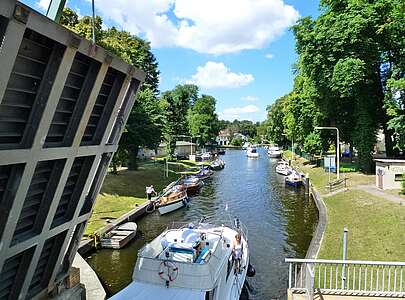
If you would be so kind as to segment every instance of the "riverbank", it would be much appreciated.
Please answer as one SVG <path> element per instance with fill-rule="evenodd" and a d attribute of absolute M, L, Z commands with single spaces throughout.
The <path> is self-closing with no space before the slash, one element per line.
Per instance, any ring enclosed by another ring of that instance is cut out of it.
<path fill-rule="evenodd" d="M 342 257 L 342 242 L 343 230 L 345 226 L 349 229 L 348 259 L 357 260 L 368 260 L 403 261 L 405 254 L 405 242 L 403 238 L 403 229 L 405 225 L 405 205 L 389 200 L 389 193 L 382 193 L 377 195 L 360 188 L 366 186 L 373 186 L 375 182 L 375 176 L 358 173 L 345 173 L 340 175 L 347 177 L 347 188 L 330 194 L 326 186 L 330 176 L 322 168 L 310 166 L 306 160 L 298 157 L 293 162 L 293 166 L 308 174 L 313 185 L 319 192 L 327 208 L 328 222 L 318 258 L 329 259 L 338 259 Z M 336 175 L 332 174 L 331 179 L 335 179 Z"/>
<path fill-rule="evenodd" d="M 119 171 L 118 175 L 108 174 L 105 179 L 100 193 L 97 198 L 91 218 L 89 220 L 84 236 L 90 236 L 96 231 L 107 225 L 112 221 L 132 210 L 139 207 L 147 201 L 145 191 L 145 187 L 153 184 L 157 192 L 161 191 L 171 182 L 177 180 L 179 175 L 173 172 L 169 172 L 169 177 L 164 177 L 163 172 L 163 168 L 161 164 L 155 164 L 141 164 L 138 170 L 134 171 L 124 170 Z"/>

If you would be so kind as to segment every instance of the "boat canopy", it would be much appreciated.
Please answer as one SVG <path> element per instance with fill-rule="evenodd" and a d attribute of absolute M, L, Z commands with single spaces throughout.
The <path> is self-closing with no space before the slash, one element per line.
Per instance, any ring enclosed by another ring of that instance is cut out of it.
<path fill-rule="evenodd" d="M 205 291 L 201 291 L 188 289 L 174 288 L 167 288 L 163 285 L 159 286 L 159 285 L 147 283 L 139 282 L 133 282 L 117 294 L 110 298 L 110 300 L 137 300 L 154 299 L 177 300 L 181 299 L 184 300 L 205 300 Z"/>

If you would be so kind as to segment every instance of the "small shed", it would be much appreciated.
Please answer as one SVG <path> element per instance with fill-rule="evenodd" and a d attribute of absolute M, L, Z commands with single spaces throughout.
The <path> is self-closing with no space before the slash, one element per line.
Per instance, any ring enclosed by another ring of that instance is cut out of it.
<path fill-rule="evenodd" d="M 376 186 L 379 188 L 384 190 L 389 189 L 401 189 L 401 184 L 403 180 L 403 175 L 405 172 L 405 159 L 375 159 L 376 165 Z"/>
<path fill-rule="evenodd" d="M 195 143 L 191 143 L 186 141 L 176 141 L 176 144 L 175 155 L 185 156 L 189 156 L 191 153 L 195 154 L 197 149 L 197 145 Z M 158 155 L 167 155 L 166 143 L 161 143 L 158 148 Z"/>

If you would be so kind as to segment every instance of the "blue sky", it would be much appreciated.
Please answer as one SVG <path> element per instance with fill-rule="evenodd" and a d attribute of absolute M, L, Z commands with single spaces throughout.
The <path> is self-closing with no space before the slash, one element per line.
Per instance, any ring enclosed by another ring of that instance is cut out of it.
<path fill-rule="evenodd" d="M 221 119 L 246 119 L 254 121 L 264 121 L 266 114 L 265 108 L 279 97 L 287 93 L 292 89 L 293 81 L 292 66 L 296 59 L 294 36 L 288 29 L 300 16 L 317 16 L 319 0 L 95 0 L 97 14 L 102 16 L 105 26 L 114 26 L 131 32 L 151 41 L 153 52 L 157 59 L 161 73 L 160 90 L 165 91 L 180 83 L 196 83 L 202 92 L 214 96 L 217 100 L 217 111 Z M 91 6 L 89 0 L 68 0 L 68 6 L 76 11 L 80 15 L 89 15 Z M 50 0 L 23 0 L 23 2 L 43 13 Z"/>

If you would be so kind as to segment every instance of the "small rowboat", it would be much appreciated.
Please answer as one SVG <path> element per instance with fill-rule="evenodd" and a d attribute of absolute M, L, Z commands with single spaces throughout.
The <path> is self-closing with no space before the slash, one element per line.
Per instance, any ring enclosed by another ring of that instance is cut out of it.
<path fill-rule="evenodd" d="M 123 248 L 130 241 L 136 236 L 137 228 L 137 224 L 133 222 L 128 222 L 122 225 L 121 225 L 107 233 L 100 239 L 102 248 L 119 249 Z"/>
<path fill-rule="evenodd" d="M 188 205 L 189 199 L 186 190 L 185 186 L 181 185 L 176 185 L 174 187 L 158 200 L 158 204 L 155 206 L 157 207 L 160 214 L 162 215 L 173 211 L 179 209 Z"/>

